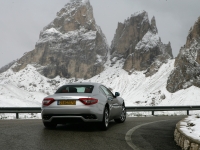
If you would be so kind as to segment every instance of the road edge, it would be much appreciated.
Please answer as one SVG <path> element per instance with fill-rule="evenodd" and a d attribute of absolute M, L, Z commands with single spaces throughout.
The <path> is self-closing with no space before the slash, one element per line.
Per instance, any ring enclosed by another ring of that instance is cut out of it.
<path fill-rule="evenodd" d="M 178 146 L 180 146 L 182 149 L 187 150 L 199 150 L 200 148 L 200 142 L 188 136 L 180 130 L 180 124 L 185 118 L 183 119 L 176 124 L 176 127 L 174 133 L 174 139 Z"/>
<path fill-rule="evenodd" d="M 132 143 L 132 141 L 131 137 L 134 131 L 143 126 L 154 123 L 165 121 L 168 121 L 166 120 L 158 120 L 160 121 L 156 121 L 143 124 L 137 126 L 132 128 L 126 133 L 125 138 L 126 142 L 132 149 L 136 150 L 140 150 L 137 146 Z"/>

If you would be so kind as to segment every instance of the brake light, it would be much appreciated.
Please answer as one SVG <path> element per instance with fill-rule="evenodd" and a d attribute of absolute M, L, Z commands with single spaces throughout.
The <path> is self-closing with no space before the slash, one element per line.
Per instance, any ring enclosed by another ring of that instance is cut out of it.
<path fill-rule="evenodd" d="M 98 99 L 92 98 L 79 98 L 79 99 L 83 104 L 88 105 L 96 104 L 98 101 Z"/>
<path fill-rule="evenodd" d="M 44 107 L 45 106 L 48 106 L 54 102 L 55 100 L 52 98 L 44 98 L 42 103 Z"/>

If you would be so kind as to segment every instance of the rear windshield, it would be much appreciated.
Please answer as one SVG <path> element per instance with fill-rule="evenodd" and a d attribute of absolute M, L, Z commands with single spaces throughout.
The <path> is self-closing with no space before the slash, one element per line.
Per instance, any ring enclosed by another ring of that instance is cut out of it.
<path fill-rule="evenodd" d="M 66 85 L 61 87 L 55 92 L 58 93 L 92 93 L 94 86 L 92 85 Z"/>

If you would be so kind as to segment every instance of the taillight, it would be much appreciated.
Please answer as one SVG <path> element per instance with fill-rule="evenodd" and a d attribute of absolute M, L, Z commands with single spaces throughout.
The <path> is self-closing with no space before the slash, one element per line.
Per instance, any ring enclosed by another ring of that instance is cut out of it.
<path fill-rule="evenodd" d="M 88 105 L 96 104 L 98 101 L 98 99 L 92 98 L 79 98 L 79 99 L 83 104 Z"/>
<path fill-rule="evenodd" d="M 52 98 L 44 98 L 42 103 L 44 107 L 45 106 L 48 106 L 54 102 L 55 100 Z"/>

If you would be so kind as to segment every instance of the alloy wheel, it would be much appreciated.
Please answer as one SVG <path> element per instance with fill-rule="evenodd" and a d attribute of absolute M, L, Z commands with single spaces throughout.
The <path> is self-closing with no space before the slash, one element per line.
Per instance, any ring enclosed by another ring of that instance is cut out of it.
<path fill-rule="evenodd" d="M 105 108 L 104 116 L 105 118 L 105 126 L 108 127 L 109 121 L 109 113 L 107 108 Z"/>
<path fill-rule="evenodd" d="M 126 110 L 124 105 L 122 108 L 122 112 L 120 118 L 121 121 L 124 121 L 126 118 Z"/>

